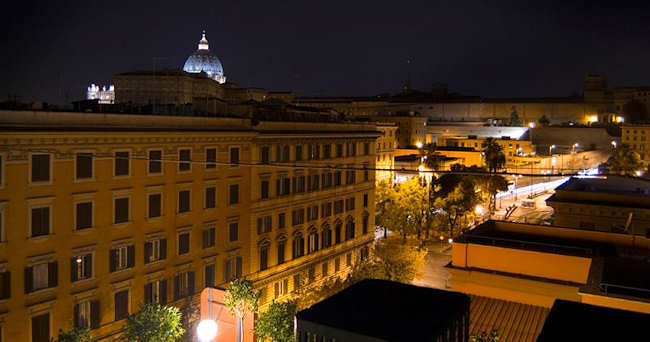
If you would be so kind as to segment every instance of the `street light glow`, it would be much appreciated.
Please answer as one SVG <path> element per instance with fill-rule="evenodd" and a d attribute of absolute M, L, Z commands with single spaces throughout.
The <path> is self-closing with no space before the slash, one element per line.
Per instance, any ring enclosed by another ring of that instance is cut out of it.
<path fill-rule="evenodd" d="M 214 320 L 210 319 L 205 319 L 200 322 L 197 327 L 197 336 L 201 342 L 207 342 L 212 341 L 216 337 L 218 328 L 217 324 Z"/>
<path fill-rule="evenodd" d="M 530 128 L 535 128 L 535 123 L 534 122 L 530 122 L 529 125 Z"/>
<path fill-rule="evenodd" d="M 419 149 L 423 147 L 423 146 L 422 142 L 418 141 L 417 143 L 416 141 L 416 147 Z"/>
<path fill-rule="evenodd" d="M 617 142 L 615 141 L 611 141 L 612 146 L 615 148 L 617 147 Z"/>
<path fill-rule="evenodd" d="M 477 205 L 475 208 L 475 213 L 478 215 L 482 215 L 484 213 L 484 209 L 482 205 Z"/>

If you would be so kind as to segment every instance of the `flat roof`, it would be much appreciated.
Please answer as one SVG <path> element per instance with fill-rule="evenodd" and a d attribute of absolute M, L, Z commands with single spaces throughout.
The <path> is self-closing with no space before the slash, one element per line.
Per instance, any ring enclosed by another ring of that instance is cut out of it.
<path fill-rule="evenodd" d="M 650 181 L 642 178 L 609 175 L 607 176 L 579 177 L 572 177 L 566 182 L 556 188 L 556 190 L 569 191 L 579 191 L 600 192 L 616 194 L 637 195 L 644 196 L 650 194 Z"/>
<path fill-rule="evenodd" d="M 297 313 L 296 320 L 311 322 L 333 328 L 390 341 L 423 341 L 430 340 L 465 315 L 469 314 L 470 298 L 466 295 L 461 293 L 416 286 L 383 280 L 371 280 L 367 279 L 360 282 L 319 303 Z"/>
<path fill-rule="evenodd" d="M 597 306 L 581 303 L 562 300 L 557 299 L 552 307 L 538 338 L 537 342 L 556 341 L 629 341 L 644 340 L 648 334 L 647 329 L 650 324 L 650 315 L 629 311 Z"/>
<path fill-rule="evenodd" d="M 640 298 L 650 299 L 650 263 L 644 259 L 637 259 L 621 257 L 609 257 L 604 259 L 604 264 L 600 287 L 601 292 L 606 292 L 606 294 L 616 294 Z"/>

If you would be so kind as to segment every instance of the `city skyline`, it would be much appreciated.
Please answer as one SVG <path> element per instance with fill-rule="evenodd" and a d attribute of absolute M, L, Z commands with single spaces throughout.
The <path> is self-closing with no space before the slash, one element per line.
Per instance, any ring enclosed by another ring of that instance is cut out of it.
<path fill-rule="evenodd" d="M 298 95 L 369 95 L 398 91 L 410 75 L 414 87 L 428 90 L 433 82 L 447 82 L 451 91 L 488 97 L 563 96 L 582 91 L 582 78 L 589 73 L 602 73 L 612 85 L 637 85 L 647 83 L 650 73 L 643 65 L 650 55 L 647 40 L 640 38 L 649 31 L 638 15 L 644 8 L 585 3 L 571 4 L 551 3 L 543 6 L 467 3 L 461 5 L 443 2 L 429 4 L 414 2 L 398 8 L 384 3 L 374 3 L 372 7 L 361 4 L 308 5 L 296 3 L 282 5 L 254 4 L 247 5 L 199 3 L 183 14 L 178 14 L 178 5 L 164 2 L 154 7 L 149 4 L 59 4 L 55 7 L 41 6 L 35 11 L 14 3 L 6 22 L 5 50 L 14 52 L 3 56 L 0 92 L 2 98 L 17 96 L 19 101 L 42 100 L 58 104 L 82 99 L 88 83 L 110 83 L 116 73 L 154 67 L 178 69 L 193 50 L 202 30 L 206 30 L 213 51 L 220 58 L 232 80 L 240 85 L 282 91 L 294 91 Z"/>

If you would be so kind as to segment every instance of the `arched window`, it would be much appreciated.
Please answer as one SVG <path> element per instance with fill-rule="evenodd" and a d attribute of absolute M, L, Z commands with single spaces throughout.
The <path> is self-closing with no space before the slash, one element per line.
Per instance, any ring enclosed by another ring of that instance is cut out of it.
<path fill-rule="evenodd" d="M 328 224 L 324 224 L 322 229 L 321 238 L 321 249 L 325 249 L 330 247 L 332 243 L 332 232 Z"/>
<path fill-rule="evenodd" d="M 259 249 L 259 263 L 260 271 L 264 270 L 268 268 L 269 252 L 270 241 L 266 240 L 266 239 L 258 243 Z"/>
<path fill-rule="evenodd" d="M 294 235 L 293 243 L 293 247 L 292 254 L 294 259 L 300 257 L 304 256 L 304 240 L 303 236 L 301 232 L 296 232 Z"/>
<path fill-rule="evenodd" d="M 368 233 L 369 216 L 370 215 L 366 212 L 363 213 L 362 222 L 362 234 L 364 235 Z"/>
<path fill-rule="evenodd" d="M 345 239 L 346 241 L 354 238 L 355 236 L 355 225 L 354 220 L 350 217 L 348 217 L 347 221 L 346 219 L 345 235 Z"/>
<path fill-rule="evenodd" d="M 342 223 L 339 219 L 335 224 L 335 244 L 337 244 L 341 243 Z"/>
<path fill-rule="evenodd" d="M 316 228 L 312 226 L 309 230 L 308 237 L 307 254 L 310 254 L 319 250 L 318 240 L 319 236 Z"/>
<path fill-rule="evenodd" d="M 287 239 L 286 235 L 282 234 L 277 239 L 277 264 L 281 264 L 285 262 L 285 248 Z"/>

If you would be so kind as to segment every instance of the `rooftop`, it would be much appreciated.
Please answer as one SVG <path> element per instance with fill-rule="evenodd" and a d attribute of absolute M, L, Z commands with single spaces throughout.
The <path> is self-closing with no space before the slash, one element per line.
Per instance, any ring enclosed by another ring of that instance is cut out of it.
<path fill-rule="evenodd" d="M 364 280 L 325 300 L 297 313 L 296 317 L 298 321 L 305 321 L 370 337 L 391 341 L 428 341 L 432 340 L 452 324 L 469 313 L 470 299 L 466 294 L 410 285 L 382 280 Z"/>
<path fill-rule="evenodd" d="M 597 306 L 562 300 L 556 300 L 545 322 L 537 342 L 556 341 L 631 341 L 645 339 L 641 336 L 647 336 L 647 328 L 650 323 L 650 315 L 628 311 Z"/>
<path fill-rule="evenodd" d="M 549 309 L 544 307 L 525 304 L 491 298 L 472 295 L 470 309 L 470 335 L 475 335 L 484 332 L 489 332 L 495 329 L 499 332 L 499 341 L 535 342 L 549 313 Z"/>
<path fill-rule="evenodd" d="M 556 188 L 556 190 L 569 191 L 578 191 L 601 192 L 616 194 L 623 194 L 644 196 L 650 194 L 650 181 L 645 179 L 631 177 L 617 176 L 598 176 L 594 177 L 572 177 L 566 182 Z"/>

